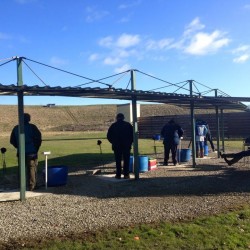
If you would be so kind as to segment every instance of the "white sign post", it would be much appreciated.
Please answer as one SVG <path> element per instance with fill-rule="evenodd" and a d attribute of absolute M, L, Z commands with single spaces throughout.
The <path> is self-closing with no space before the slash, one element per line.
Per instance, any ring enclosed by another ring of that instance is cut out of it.
<path fill-rule="evenodd" d="M 47 189 L 47 185 L 48 175 L 48 164 L 47 166 L 48 155 L 52 154 L 51 153 L 50 151 L 47 151 L 42 153 L 45 155 L 45 189 Z"/>

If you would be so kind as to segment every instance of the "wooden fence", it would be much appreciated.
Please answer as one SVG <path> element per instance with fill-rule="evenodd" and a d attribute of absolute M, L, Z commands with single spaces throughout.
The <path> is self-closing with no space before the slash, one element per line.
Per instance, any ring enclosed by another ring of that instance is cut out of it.
<path fill-rule="evenodd" d="M 162 128 L 170 119 L 174 119 L 178 123 L 179 123 L 184 130 L 184 137 L 187 139 L 191 138 L 191 115 L 169 115 L 167 116 L 162 116 L 142 117 L 138 118 L 138 122 L 139 138 L 151 138 L 155 135 L 160 133 Z M 223 113 L 223 120 L 220 113 L 219 115 L 220 123 L 220 131 L 222 127 L 222 121 L 224 121 L 224 137 L 230 139 L 243 138 L 250 137 L 250 112 L 237 112 L 233 113 Z M 202 119 L 208 123 L 211 131 L 212 137 L 215 138 L 216 136 L 216 114 L 200 114 L 196 115 L 196 119 Z"/>

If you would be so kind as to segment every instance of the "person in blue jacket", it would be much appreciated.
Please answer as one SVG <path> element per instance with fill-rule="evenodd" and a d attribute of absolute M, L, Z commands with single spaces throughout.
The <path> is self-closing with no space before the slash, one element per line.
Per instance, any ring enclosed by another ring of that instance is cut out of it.
<path fill-rule="evenodd" d="M 38 161 L 38 152 L 42 142 L 42 138 L 40 130 L 38 129 L 36 125 L 30 123 L 30 118 L 31 120 L 30 114 L 26 113 L 24 113 L 24 123 L 25 145 L 25 158 L 27 181 L 29 188 L 30 191 L 32 191 L 36 188 L 37 180 L 36 180 Z M 10 143 L 17 149 L 17 157 L 19 157 L 19 146 L 18 125 L 16 125 L 13 129 L 11 133 L 10 139 Z"/>
<path fill-rule="evenodd" d="M 183 135 L 184 132 L 180 125 L 179 125 L 172 119 L 162 128 L 161 132 L 161 136 L 165 139 L 163 139 L 164 149 L 164 165 L 167 166 L 168 164 L 170 151 L 171 151 L 172 157 L 172 161 L 174 165 L 177 165 L 177 148 L 179 144 L 180 140 L 180 139 Z"/>

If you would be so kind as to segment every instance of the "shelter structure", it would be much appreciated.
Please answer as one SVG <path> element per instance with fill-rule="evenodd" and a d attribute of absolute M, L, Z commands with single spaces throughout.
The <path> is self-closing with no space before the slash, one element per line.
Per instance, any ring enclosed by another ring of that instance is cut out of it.
<path fill-rule="evenodd" d="M 192 151 L 195 152 L 195 109 L 215 109 L 216 113 L 217 127 L 217 135 L 218 157 L 219 153 L 220 136 L 222 136 L 222 141 L 224 141 L 223 130 L 223 122 L 221 127 L 222 135 L 220 133 L 220 118 L 223 120 L 223 110 L 227 109 L 242 110 L 246 110 L 247 106 L 241 102 L 250 102 L 250 97 L 231 97 L 218 89 L 210 89 L 202 93 L 199 92 L 196 85 L 200 84 L 194 80 L 187 80 L 177 84 L 173 84 L 168 82 L 144 73 L 135 69 L 133 69 L 114 75 L 118 77 L 129 74 L 129 82 L 132 88 L 114 88 L 112 83 L 106 83 L 106 80 L 112 77 L 107 77 L 97 80 L 95 80 L 85 77 L 63 70 L 23 57 L 13 57 L 0 65 L 0 67 L 10 62 L 15 61 L 17 70 L 17 84 L 13 84 L 9 85 L 0 83 L 0 96 L 17 96 L 18 100 L 19 137 L 19 155 L 20 183 L 20 199 L 25 201 L 25 194 L 26 190 L 25 183 L 25 143 L 23 115 L 24 111 L 24 96 L 59 96 L 68 97 L 91 98 L 116 99 L 121 100 L 131 101 L 132 105 L 133 124 L 134 134 L 134 144 L 133 148 L 135 171 L 135 179 L 139 179 L 138 152 L 138 135 L 137 112 L 137 101 L 177 105 L 190 109 L 190 117 L 192 132 Z M 32 86 L 23 83 L 23 63 L 35 74 L 27 63 L 28 61 L 73 75 L 74 76 L 83 78 L 89 82 L 73 87 L 64 87 L 60 86 L 52 87 L 47 85 L 43 86 L 34 85 Z M 177 89 L 171 93 L 155 91 L 161 88 L 145 91 L 136 89 L 136 74 L 142 73 L 145 76 L 150 77 L 152 81 L 160 81 L 167 85 L 162 88 L 173 87 Z M 97 87 L 81 87 L 91 83 L 98 83 L 105 86 L 105 88 Z M 192 166 L 196 167 L 196 156 L 192 153 Z M 188 92 L 187 94 L 177 94 L 177 90 L 184 90 Z M 213 96 L 207 96 L 213 91 Z M 218 114 L 220 110 L 221 115 Z"/>

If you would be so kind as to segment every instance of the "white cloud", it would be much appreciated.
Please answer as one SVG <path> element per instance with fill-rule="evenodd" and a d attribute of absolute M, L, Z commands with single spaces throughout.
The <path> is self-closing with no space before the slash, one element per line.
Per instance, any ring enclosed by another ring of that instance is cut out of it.
<path fill-rule="evenodd" d="M 116 65 L 120 63 L 120 58 L 118 57 L 106 57 L 103 62 L 104 62 L 105 65 Z"/>
<path fill-rule="evenodd" d="M 242 55 L 238 57 L 233 59 L 233 62 L 238 63 L 243 63 L 250 59 L 250 55 L 249 54 L 246 54 Z"/>
<path fill-rule="evenodd" d="M 161 50 L 169 47 L 169 46 L 173 40 L 174 39 L 164 38 L 166 39 L 161 39 L 157 41 L 153 40 L 150 40 L 146 42 L 146 49 L 149 50 Z"/>
<path fill-rule="evenodd" d="M 186 36 L 188 36 L 197 31 L 201 30 L 205 28 L 205 25 L 201 23 L 199 18 L 197 17 L 190 22 L 192 23 L 189 23 L 186 27 L 183 35 Z"/>
<path fill-rule="evenodd" d="M 108 37 L 101 38 L 99 41 L 99 45 L 103 47 L 108 47 L 106 48 L 112 47 L 114 42 L 113 43 L 113 38 L 110 36 L 106 36 Z"/>
<path fill-rule="evenodd" d="M 92 61 L 97 61 L 99 59 L 99 55 L 96 53 L 92 54 L 89 56 L 89 61 L 94 62 Z"/>
<path fill-rule="evenodd" d="M 108 36 L 100 39 L 99 41 L 99 45 L 104 47 L 111 48 L 126 48 L 134 46 L 139 44 L 140 42 L 140 37 L 139 35 L 123 34 L 122 33 L 115 41 L 112 36 Z"/>
<path fill-rule="evenodd" d="M 132 1 L 131 3 L 131 0 L 129 4 L 122 4 L 118 6 L 118 9 L 123 9 L 134 8 L 134 7 L 139 5 L 141 2 L 140 0 L 135 0 L 137 1 Z"/>
<path fill-rule="evenodd" d="M 117 39 L 116 44 L 117 47 L 127 48 L 133 46 L 134 46 L 140 43 L 140 36 L 138 35 L 123 34 Z"/>
<path fill-rule="evenodd" d="M 208 54 L 215 53 L 229 44 L 230 40 L 226 32 L 215 30 L 208 32 L 205 30 L 205 26 L 197 16 L 186 26 L 180 38 L 176 39 L 169 37 L 163 37 L 157 40 L 140 34 L 130 34 L 124 33 L 117 37 L 111 36 L 107 36 L 100 39 L 98 43 L 102 47 L 107 49 L 98 57 L 88 58 L 93 61 L 105 58 L 102 62 L 106 65 L 129 65 L 129 60 L 138 61 L 146 57 L 151 60 L 163 61 L 169 58 L 165 53 L 166 50 L 178 50 L 185 54 L 203 56 Z"/>
<path fill-rule="evenodd" d="M 248 45 L 242 45 L 240 46 L 234 50 L 233 51 L 234 54 L 242 52 L 249 51 L 250 50 L 250 46 Z"/>
<path fill-rule="evenodd" d="M 86 10 L 87 14 L 86 19 L 87 22 L 93 22 L 98 21 L 102 19 L 106 16 L 109 15 L 109 12 L 104 10 L 99 10 L 95 8 L 97 7 L 87 7 Z"/>
<path fill-rule="evenodd" d="M 202 31 L 205 29 L 205 25 L 201 23 L 199 18 L 197 17 L 194 19 L 187 25 L 186 26 L 182 36 L 178 41 L 176 41 L 169 46 L 170 48 L 182 50 L 184 52 L 188 54 L 195 55 L 205 55 L 216 52 L 220 49 L 226 46 L 230 43 L 230 39 L 228 38 L 226 33 L 218 30 L 214 30 L 214 31 L 210 33 Z"/>
<path fill-rule="evenodd" d="M 244 63 L 250 59 L 250 45 L 242 45 L 232 51 L 232 54 L 236 55 L 236 56 L 233 60 L 234 63 Z"/>
<path fill-rule="evenodd" d="M 56 66 L 62 66 L 67 64 L 68 62 L 65 60 L 61 58 L 54 56 L 52 58 L 51 56 L 50 63 L 51 65 Z"/>
<path fill-rule="evenodd" d="M 125 64 L 120 67 L 115 68 L 114 72 L 116 73 L 120 73 L 131 69 L 131 66 L 129 64 Z"/>
<path fill-rule="evenodd" d="M 211 33 L 212 34 L 200 32 L 194 35 L 191 39 L 190 43 L 184 50 L 186 53 L 196 55 L 204 55 L 215 52 L 221 48 L 229 44 L 230 40 L 226 38 L 224 33 L 217 30 Z"/>

